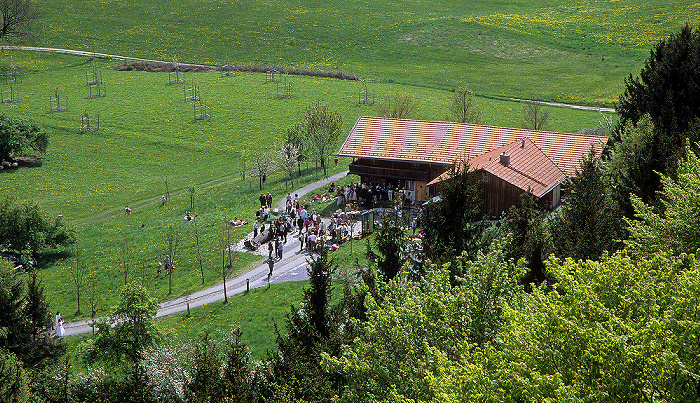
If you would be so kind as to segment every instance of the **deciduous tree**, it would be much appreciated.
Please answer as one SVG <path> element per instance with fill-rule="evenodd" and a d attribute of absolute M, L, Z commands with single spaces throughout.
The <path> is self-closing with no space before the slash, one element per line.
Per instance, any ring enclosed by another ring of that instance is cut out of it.
<path fill-rule="evenodd" d="M 415 118 L 418 108 L 418 102 L 412 94 L 400 92 L 388 94 L 388 96 L 376 105 L 377 113 L 381 116 L 396 119 L 408 119 Z"/>
<path fill-rule="evenodd" d="M 45 248 L 53 248 L 57 246 L 68 246 L 75 241 L 75 234 L 72 228 L 69 228 L 61 217 L 49 218 L 43 214 L 36 203 L 29 202 L 17 203 L 12 196 L 0 199 L 0 243 L 4 245 L 11 244 L 13 249 L 19 251 L 27 246 L 33 254 Z"/>
<path fill-rule="evenodd" d="M 523 116 L 522 127 L 526 129 L 537 130 L 547 130 L 548 125 L 549 113 L 548 111 L 544 110 L 541 103 L 533 100 L 526 103 L 523 109 Z"/>
<path fill-rule="evenodd" d="M 268 152 L 262 152 L 257 154 L 255 159 L 252 165 L 252 171 L 253 175 L 259 177 L 259 189 L 262 190 L 265 181 L 267 176 L 270 172 L 272 165 L 273 160 Z"/>
<path fill-rule="evenodd" d="M 39 20 L 39 12 L 35 3 L 29 0 L 2 0 L 0 3 L 0 17 L 1 21 L 0 30 L 0 39 L 22 38 L 36 36 L 37 32 L 36 22 Z"/>
<path fill-rule="evenodd" d="M 85 353 L 83 358 L 88 362 L 103 361 L 114 364 L 118 363 L 125 359 L 134 362 L 140 359 L 142 350 L 153 345 L 160 340 L 160 335 L 155 325 L 154 320 L 159 305 L 156 299 L 151 297 L 143 286 L 133 281 L 122 288 L 119 303 L 112 309 L 108 318 L 99 320 L 95 325 L 98 329 L 97 335 L 93 342 L 83 349 Z"/>
<path fill-rule="evenodd" d="M 289 177 L 292 188 L 293 186 L 293 174 L 296 169 L 299 158 L 299 149 L 292 144 L 288 143 L 281 145 L 277 151 L 277 157 L 276 161 L 279 168 L 286 173 Z"/>
<path fill-rule="evenodd" d="M 31 120 L 12 118 L 0 113 L 0 160 L 8 160 L 10 155 L 25 155 L 32 152 L 39 153 L 44 153 L 48 146 L 49 136 L 47 131 Z M 0 13 L 2 13 L 3 3 L 12 2 L 18 0 L 2 0 L 0 3 Z M 0 38 L 3 32 L 0 29 Z"/>
<path fill-rule="evenodd" d="M 462 123 L 482 124 L 482 113 L 479 107 L 475 104 L 473 93 L 465 87 L 461 87 L 456 90 L 450 108 L 451 120 Z"/>
<path fill-rule="evenodd" d="M 700 195 L 698 191 L 700 187 L 700 161 L 693 151 L 687 146 L 685 159 L 680 161 L 676 180 L 667 175 L 662 176 L 663 187 L 659 194 L 663 213 L 657 212 L 654 206 L 646 204 L 638 197 L 632 195 L 632 202 L 635 212 L 635 218 L 626 220 L 629 227 L 629 237 L 625 242 L 630 252 L 650 256 L 663 251 L 671 252 L 676 254 L 685 253 L 696 253 L 700 248 L 700 239 L 698 235 L 700 231 Z"/>
<path fill-rule="evenodd" d="M 319 162 L 324 171 L 324 176 L 327 175 L 326 159 L 328 155 L 334 148 L 342 132 L 342 116 L 336 111 L 330 110 L 328 106 L 317 102 L 307 107 L 300 124 L 302 128 L 304 137 L 304 145 L 302 148 L 309 157 Z"/>

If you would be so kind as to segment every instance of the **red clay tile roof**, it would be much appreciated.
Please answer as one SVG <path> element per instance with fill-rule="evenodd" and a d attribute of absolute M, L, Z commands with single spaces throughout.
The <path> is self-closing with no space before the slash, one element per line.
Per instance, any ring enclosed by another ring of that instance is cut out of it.
<path fill-rule="evenodd" d="M 567 175 L 552 162 L 528 137 L 483 154 L 466 162 L 474 170 L 483 170 L 525 191 L 529 191 L 537 197 L 542 197 L 564 179 Z M 432 185 L 449 177 L 449 170 L 432 181 L 427 185 Z M 501 159 L 501 155 L 507 155 L 507 165 Z"/>
<path fill-rule="evenodd" d="M 340 156 L 423 162 L 445 165 L 450 165 L 459 160 L 473 160 L 486 153 L 526 138 L 531 140 L 551 162 L 568 176 L 574 176 L 584 156 L 588 155 L 592 147 L 598 156 L 608 139 L 602 136 L 550 132 L 459 123 L 393 119 L 378 117 L 360 117 L 337 154 Z"/>

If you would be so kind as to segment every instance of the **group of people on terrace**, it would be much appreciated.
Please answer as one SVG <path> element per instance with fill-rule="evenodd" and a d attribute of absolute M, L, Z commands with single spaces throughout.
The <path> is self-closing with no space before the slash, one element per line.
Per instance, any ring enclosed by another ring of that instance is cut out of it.
<path fill-rule="evenodd" d="M 340 186 L 336 187 L 334 183 L 330 185 L 328 191 L 337 195 L 339 198 L 338 204 L 357 202 L 363 206 L 370 207 L 375 203 L 381 203 L 391 201 L 398 199 L 401 203 L 405 203 L 407 199 L 404 189 L 400 189 L 385 182 L 371 184 L 363 183 L 351 183 L 344 187 Z"/>

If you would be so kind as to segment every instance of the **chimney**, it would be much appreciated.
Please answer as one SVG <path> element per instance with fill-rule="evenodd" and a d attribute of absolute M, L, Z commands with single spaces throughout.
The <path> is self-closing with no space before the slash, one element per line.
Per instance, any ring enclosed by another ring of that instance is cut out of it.
<path fill-rule="evenodd" d="M 525 146 L 525 139 L 523 138 L 521 142 L 521 148 L 524 148 Z"/>
<path fill-rule="evenodd" d="M 510 156 L 505 152 L 503 152 L 500 156 L 500 163 L 506 166 L 509 166 L 510 164 Z"/>

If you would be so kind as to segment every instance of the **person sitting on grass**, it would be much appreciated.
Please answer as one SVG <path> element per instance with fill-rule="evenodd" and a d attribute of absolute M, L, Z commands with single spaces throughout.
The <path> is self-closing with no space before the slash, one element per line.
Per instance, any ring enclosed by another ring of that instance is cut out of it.
<path fill-rule="evenodd" d="M 247 222 L 241 220 L 236 217 L 232 220 L 230 220 L 229 224 L 236 227 L 241 226 L 247 224 Z"/>

